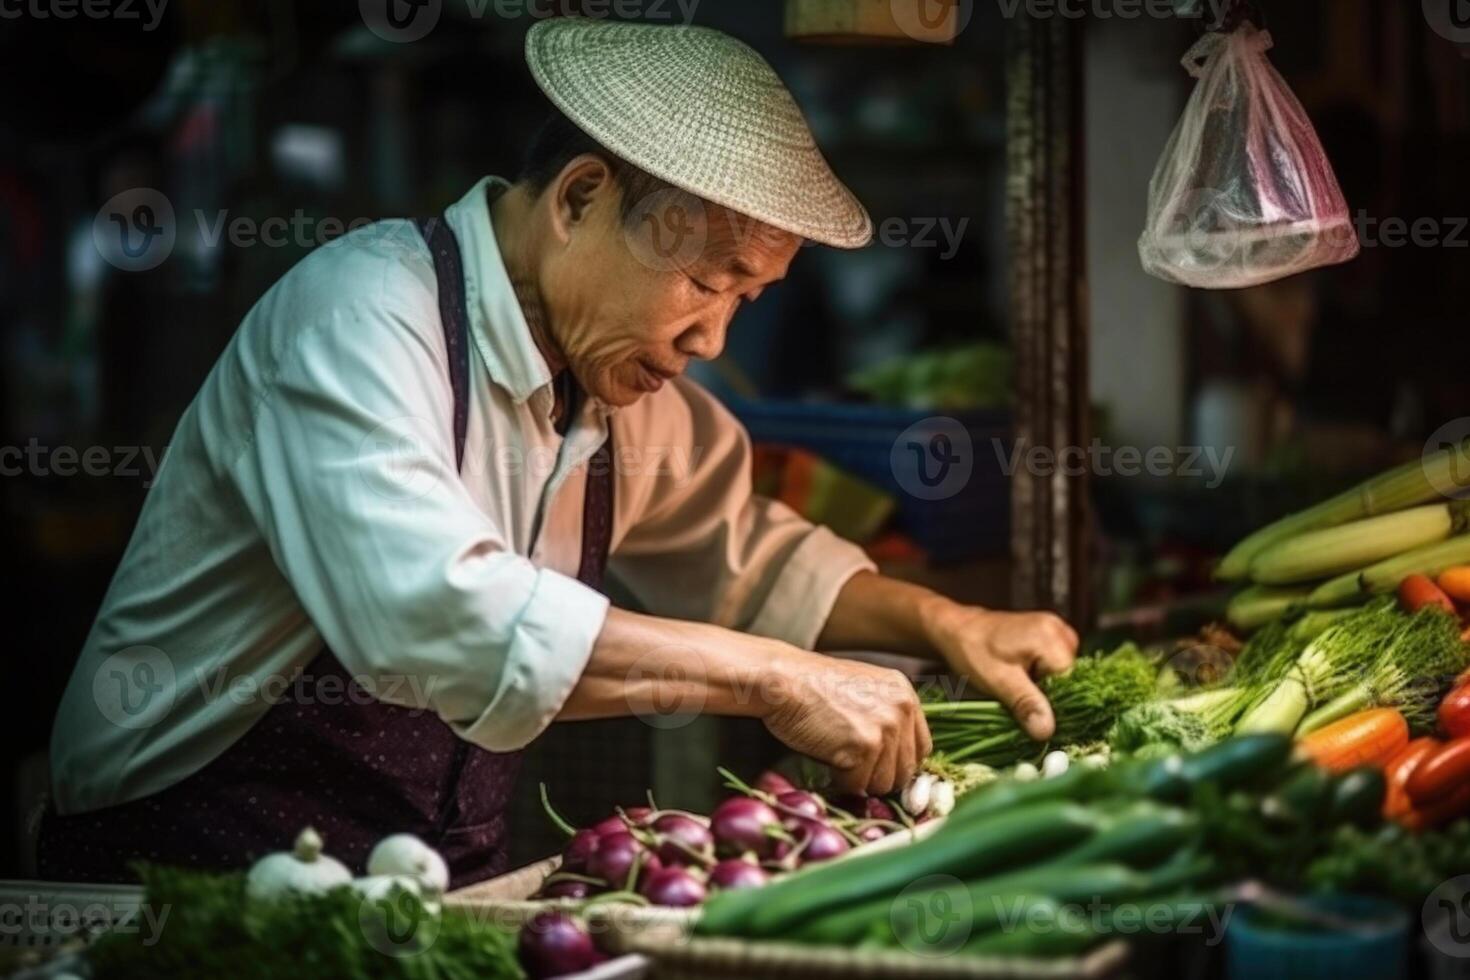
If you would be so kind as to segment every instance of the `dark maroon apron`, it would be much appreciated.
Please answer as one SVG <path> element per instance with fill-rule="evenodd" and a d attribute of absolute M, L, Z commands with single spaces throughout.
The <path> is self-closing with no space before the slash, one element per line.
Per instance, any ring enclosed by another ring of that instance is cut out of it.
<path fill-rule="evenodd" d="M 242 737 L 202 769 L 156 794 L 100 810 L 65 817 L 48 810 L 42 821 L 37 857 L 40 876 L 49 880 L 134 881 L 127 864 L 137 860 L 210 869 L 243 869 L 264 853 L 288 849 L 297 832 L 308 824 L 323 834 L 327 851 L 361 875 L 371 848 L 386 834 L 415 833 L 442 853 L 451 868 L 452 888 L 482 880 L 506 870 L 506 813 L 520 763 L 520 752 L 494 753 L 467 742 L 431 711 L 374 701 L 325 648 L 304 670 L 290 691 L 342 691 L 342 697 L 290 697 L 272 706 Z M 462 262 L 456 238 L 444 219 L 425 219 L 417 223 L 433 254 L 453 392 L 456 459 L 462 469 L 469 403 L 469 355 Z M 612 508 L 611 435 L 589 462 L 579 580 L 600 591 L 609 550 Z"/>

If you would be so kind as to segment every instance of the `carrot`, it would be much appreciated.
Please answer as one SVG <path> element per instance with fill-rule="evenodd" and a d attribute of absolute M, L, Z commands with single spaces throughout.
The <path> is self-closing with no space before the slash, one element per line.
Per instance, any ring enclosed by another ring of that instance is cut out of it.
<path fill-rule="evenodd" d="M 1412 831 L 1419 832 L 1437 827 L 1463 815 L 1470 814 L 1470 785 L 1465 785 L 1441 801 L 1412 809 L 1396 819 L 1399 824 Z"/>
<path fill-rule="evenodd" d="M 1405 788 L 1410 799 L 1416 807 L 1436 803 L 1450 796 L 1470 784 L 1470 737 L 1461 737 L 1447 743 L 1417 766 L 1406 783 Z"/>
<path fill-rule="evenodd" d="M 1441 573 L 1437 580 L 1438 587 L 1449 597 L 1460 602 L 1470 603 L 1470 565 L 1460 565 L 1448 569 Z"/>
<path fill-rule="evenodd" d="M 1413 740 L 1394 756 L 1385 768 L 1386 787 L 1383 814 L 1386 819 L 1396 819 L 1411 812 L 1413 808 L 1412 802 L 1408 797 L 1405 786 L 1414 769 L 1429 755 L 1435 752 L 1443 744 L 1433 737 L 1422 737 Z"/>
<path fill-rule="evenodd" d="M 1401 581 L 1398 592 L 1400 601 L 1405 610 L 1412 613 L 1429 606 L 1437 606 L 1452 614 L 1457 614 L 1455 605 L 1433 580 L 1422 574 L 1415 574 L 1407 577 Z"/>
<path fill-rule="evenodd" d="M 1355 767 L 1368 765 L 1383 768 L 1409 743 L 1409 729 L 1404 716 L 1393 708 L 1376 708 L 1356 713 L 1318 730 L 1297 742 L 1297 753 L 1319 766 L 1334 772 L 1344 772 Z"/>

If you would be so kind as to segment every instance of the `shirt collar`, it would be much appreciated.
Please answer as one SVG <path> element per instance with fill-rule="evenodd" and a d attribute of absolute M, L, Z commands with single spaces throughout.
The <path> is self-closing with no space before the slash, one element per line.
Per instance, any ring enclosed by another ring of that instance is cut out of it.
<path fill-rule="evenodd" d="M 458 241 L 462 255 L 469 326 L 473 342 L 483 358 L 491 379 L 505 389 L 516 403 L 524 403 L 543 388 L 551 399 L 551 372 L 537 346 L 513 288 L 492 227 L 487 188 L 505 189 L 510 185 L 500 177 L 488 176 L 477 182 L 466 195 L 446 209 L 446 218 Z"/>

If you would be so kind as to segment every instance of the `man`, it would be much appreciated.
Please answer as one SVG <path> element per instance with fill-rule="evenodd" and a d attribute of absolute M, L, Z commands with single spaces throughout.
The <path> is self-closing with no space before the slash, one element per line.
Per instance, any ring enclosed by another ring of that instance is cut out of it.
<path fill-rule="evenodd" d="M 846 787 L 885 793 L 905 783 L 931 747 L 912 687 L 894 671 L 820 657 L 812 649 L 868 648 L 937 656 L 1006 702 L 1036 738 L 1049 736 L 1054 720 L 1032 678 L 1069 667 L 1077 637 L 1055 616 L 968 609 L 925 590 L 877 576 L 861 551 L 750 492 L 748 439 L 722 406 L 680 376 L 692 360 L 718 357 L 734 311 L 784 275 L 804 238 L 851 248 L 870 239 L 871 220 L 823 161 L 796 106 L 767 64 L 746 46 L 709 29 L 552 20 L 531 29 L 526 50 L 532 73 L 561 114 L 539 134 L 520 181 L 484 180 L 435 222 L 379 222 L 307 257 L 253 308 L 184 416 L 62 703 L 53 738 L 54 809 L 43 822 L 39 859 L 46 877 L 123 878 L 132 858 L 235 867 L 313 824 L 335 854 L 358 869 L 381 835 L 413 831 L 444 851 L 457 885 L 498 872 L 517 753 L 553 721 L 626 715 L 649 703 L 694 705 L 715 714 L 757 717 L 790 747 L 831 765 Z M 603 566 L 647 613 L 612 607 L 601 592 Z"/>

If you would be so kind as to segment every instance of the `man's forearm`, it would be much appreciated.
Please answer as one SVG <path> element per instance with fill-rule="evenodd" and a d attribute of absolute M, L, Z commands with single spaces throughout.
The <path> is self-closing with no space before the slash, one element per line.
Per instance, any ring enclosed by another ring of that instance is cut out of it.
<path fill-rule="evenodd" d="M 711 625 L 639 614 L 615 608 L 610 609 L 585 671 L 558 715 L 558 720 L 581 720 L 675 711 L 759 718 L 772 699 L 769 688 L 779 683 L 802 653 L 788 644 Z"/>
<path fill-rule="evenodd" d="M 942 659 L 943 655 L 936 641 L 938 631 L 944 629 L 956 605 L 953 601 L 924 587 L 865 571 L 855 574 L 842 588 L 817 642 L 818 650 L 874 650 Z"/>

